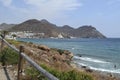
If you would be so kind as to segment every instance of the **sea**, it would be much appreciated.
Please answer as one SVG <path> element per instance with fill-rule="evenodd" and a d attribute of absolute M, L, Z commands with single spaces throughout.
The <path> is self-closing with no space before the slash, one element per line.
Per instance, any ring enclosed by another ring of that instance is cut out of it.
<path fill-rule="evenodd" d="M 57 48 L 65 50 L 67 50 L 71 51 L 74 55 L 73 59 L 74 63 L 78 65 L 79 66 L 85 66 L 89 67 L 89 68 L 94 70 L 99 71 L 107 72 L 120 74 L 120 38 L 114 38 L 98 39 L 85 39 L 81 38 L 67 39 L 52 39 L 48 38 L 44 39 L 40 39 L 24 38 L 17 38 L 18 41 L 33 42 L 31 43 L 39 44 L 43 44 L 49 46 L 51 48 Z"/>

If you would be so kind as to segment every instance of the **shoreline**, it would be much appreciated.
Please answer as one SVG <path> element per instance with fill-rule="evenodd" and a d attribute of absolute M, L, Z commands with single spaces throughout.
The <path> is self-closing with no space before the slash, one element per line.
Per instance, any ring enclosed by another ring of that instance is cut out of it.
<path fill-rule="evenodd" d="M 78 71 L 82 71 L 88 73 L 89 73 L 94 76 L 94 75 L 100 78 L 98 79 L 97 78 L 94 80 L 107 80 L 106 79 L 107 78 L 109 79 L 107 79 L 108 80 L 110 79 L 109 78 L 114 78 L 115 79 L 111 79 L 109 80 L 116 80 L 120 80 L 120 79 L 119 75 L 115 75 L 115 74 L 109 72 L 105 72 L 91 69 L 90 70 L 89 66 L 82 66 L 81 64 L 81 68 L 79 64 L 78 66 L 77 64 L 73 62 L 71 63 L 75 66 L 74 67 L 76 66 L 76 68 Z M 34 42 L 33 45 L 36 45 Z M 105 77 L 104 78 L 104 79 L 101 78 Z"/>
<path fill-rule="evenodd" d="M 72 60 L 72 64 L 74 64 L 75 65 L 77 70 L 84 72 L 89 73 L 96 76 L 100 76 L 104 77 L 113 78 L 112 80 L 120 80 L 120 74 L 118 73 L 114 73 L 103 71 L 91 69 L 89 66 L 79 65 L 73 61 Z M 102 79 L 105 80 L 107 79 Z M 95 80 L 96 80 L 96 79 L 95 78 Z M 101 80 L 101 79 L 100 78 L 100 80 Z"/>

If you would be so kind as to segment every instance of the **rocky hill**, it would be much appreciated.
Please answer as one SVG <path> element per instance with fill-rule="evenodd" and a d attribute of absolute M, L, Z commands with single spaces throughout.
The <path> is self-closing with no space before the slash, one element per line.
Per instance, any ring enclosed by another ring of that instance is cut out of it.
<path fill-rule="evenodd" d="M 8 30 L 12 31 L 16 31 L 14 32 L 19 31 L 27 31 L 38 32 L 45 33 L 45 37 L 49 37 L 54 36 L 52 37 L 57 37 L 58 33 L 56 28 L 57 26 L 48 22 L 47 20 L 43 20 L 39 21 L 35 19 L 31 19 L 31 20 L 26 21 L 13 27 L 10 29 Z"/>
<path fill-rule="evenodd" d="M 88 25 L 80 27 L 76 29 L 73 28 L 68 25 L 65 25 L 61 27 L 56 26 L 56 25 L 51 23 L 44 19 L 40 21 L 35 19 L 31 19 L 31 20 L 26 21 L 20 24 L 16 25 L 10 29 L 8 30 L 11 31 L 29 31 L 43 33 L 45 34 L 45 37 L 58 37 L 58 35 L 61 35 L 65 38 L 75 37 L 84 38 L 107 38 L 102 34 L 95 28 L 91 26 L 88 26 Z"/>
<path fill-rule="evenodd" d="M 103 34 L 98 31 L 95 27 L 89 26 L 85 25 L 87 26 L 83 26 L 71 31 L 71 35 L 76 37 L 89 38 L 106 38 Z"/>
<path fill-rule="evenodd" d="M 6 30 L 16 25 L 14 24 L 9 24 L 3 23 L 1 24 L 0 25 L 0 29 L 2 30 Z"/>

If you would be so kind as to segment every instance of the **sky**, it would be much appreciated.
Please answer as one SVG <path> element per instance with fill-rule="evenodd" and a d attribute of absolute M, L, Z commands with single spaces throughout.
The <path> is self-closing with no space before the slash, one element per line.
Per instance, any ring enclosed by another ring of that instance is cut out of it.
<path fill-rule="evenodd" d="M 116 37 L 120 38 L 120 0 L 0 0 L 0 24 L 3 23 L 7 23 L 11 24 L 12 23 L 17 24 L 25 21 L 29 19 L 36 19 L 40 20 L 42 19 L 46 19 L 50 22 L 55 24 L 59 26 L 68 25 L 69 25 L 72 27 L 77 28 L 84 25 L 91 25 L 94 27 L 106 36 L 109 37 Z"/>

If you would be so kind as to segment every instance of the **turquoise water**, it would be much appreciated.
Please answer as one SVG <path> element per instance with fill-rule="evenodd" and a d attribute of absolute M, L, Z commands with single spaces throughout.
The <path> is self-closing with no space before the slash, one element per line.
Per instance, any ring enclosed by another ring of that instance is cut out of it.
<path fill-rule="evenodd" d="M 52 48 L 58 48 L 62 49 L 69 50 L 74 53 L 74 57 L 73 59 L 76 64 L 80 65 L 87 66 L 92 69 L 97 70 L 108 72 L 115 73 L 119 73 L 120 75 L 120 39 L 118 38 L 101 39 L 31 39 L 23 38 L 25 39 L 20 38 L 16 40 L 18 40 L 28 42 L 32 42 L 38 44 L 44 44 Z M 82 57 L 79 56 L 81 55 Z"/>

